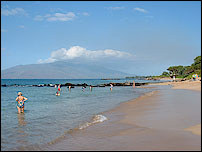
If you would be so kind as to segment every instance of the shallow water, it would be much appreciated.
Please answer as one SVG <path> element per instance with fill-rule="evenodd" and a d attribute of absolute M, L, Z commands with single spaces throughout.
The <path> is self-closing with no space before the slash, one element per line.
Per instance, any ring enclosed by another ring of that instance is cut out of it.
<path fill-rule="evenodd" d="M 103 123 L 100 123 L 87 128 L 83 131 L 74 132 L 73 137 L 68 136 L 61 141 L 51 145 L 44 146 L 44 150 L 53 151 L 55 150 L 62 151 L 112 151 L 166 151 L 170 150 L 175 151 L 185 151 L 201 150 L 201 136 L 195 135 L 183 129 L 200 123 L 201 123 L 201 95 L 199 91 L 183 90 L 177 90 L 171 89 L 171 86 L 167 85 L 164 86 L 156 86 L 159 90 L 148 94 L 138 100 L 132 100 L 108 111 L 103 113 L 109 119 Z"/>
<path fill-rule="evenodd" d="M 113 91 L 111 92 L 109 87 L 97 87 L 90 91 L 88 86 L 83 93 L 81 86 L 73 88 L 69 91 L 66 87 L 61 87 L 61 96 L 54 96 L 58 88 L 50 87 L 1 87 L 1 150 L 18 150 L 35 149 L 55 140 L 55 139 L 66 135 L 70 129 L 78 128 L 87 122 L 90 122 L 93 117 L 100 114 L 100 113 L 113 108 L 122 102 L 138 97 L 143 94 L 155 90 L 152 88 L 132 88 L 131 86 L 124 87 L 113 87 Z M 132 82 L 132 80 L 97 80 L 92 80 L 1 80 L 1 84 L 18 84 L 22 85 L 27 84 L 44 84 L 53 83 L 51 84 L 60 83 L 85 83 L 94 85 L 112 82 L 124 82 L 128 81 Z M 25 102 L 25 114 L 17 114 L 16 102 L 15 99 L 19 90 L 29 100 Z M 143 81 L 134 80 L 137 82 L 145 82 Z"/>

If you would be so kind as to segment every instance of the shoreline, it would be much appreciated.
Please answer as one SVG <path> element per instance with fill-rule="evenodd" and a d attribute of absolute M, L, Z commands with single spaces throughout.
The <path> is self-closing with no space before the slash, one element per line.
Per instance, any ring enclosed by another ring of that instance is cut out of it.
<path fill-rule="evenodd" d="M 199 90 L 200 92 L 199 82 L 192 82 L 197 85 L 198 89 L 193 89 L 193 85 L 191 85 L 184 87 L 185 83 L 181 82 L 172 82 L 165 82 L 161 83 L 144 86 L 146 87 L 158 87 L 159 90 L 148 93 L 133 100 L 127 101 L 112 109 L 102 113 L 110 120 L 95 124 L 80 131 L 74 133 L 73 138 L 67 139 L 57 144 L 52 146 L 51 150 L 197 150 L 201 149 L 201 137 L 198 133 L 196 136 L 196 129 L 200 130 L 199 124 L 201 123 L 198 115 L 201 111 L 200 107 L 201 101 L 197 100 L 200 98 Z M 184 100 L 176 102 L 173 97 L 182 98 Z M 191 96 L 194 95 L 195 102 L 191 103 L 190 104 Z M 176 92 L 175 89 L 177 88 L 168 85 L 178 85 Z M 188 106 L 191 110 L 191 112 L 187 112 Z M 173 108 L 173 104 L 176 106 Z M 172 103 L 168 102 L 172 101 Z"/>
<path fill-rule="evenodd" d="M 172 89 L 184 89 L 198 91 L 202 92 L 201 91 L 201 81 L 196 81 L 186 80 L 188 81 L 174 82 L 169 82 L 153 83 L 148 84 L 151 85 L 171 85 L 172 87 Z M 185 131 L 189 131 L 193 133 L 192 134 L 198 135 L 201 136 L 201 124 L 198 124 L 194 125 L 184 129 Z"/>
<path fill-rule="evenodd" d="M 199 125 L 192 126 L 188 128 L 186 128 L 183 130 L 190 131 L 194 134 L 201 136 L 201 124 L 197 124 Z"/>
<path fill-rule="evenodd" d="M 149 83 L 149 85 L 171 85 L 172 87 L 172 89 L 185 89 L 192 90 L 201 91 L 201 81 L 192 81 L 188 80 L 186 81 L 176 82 L 174 82 L 170 81 L 172 82 L 167 82 L 153 83 Z"/>

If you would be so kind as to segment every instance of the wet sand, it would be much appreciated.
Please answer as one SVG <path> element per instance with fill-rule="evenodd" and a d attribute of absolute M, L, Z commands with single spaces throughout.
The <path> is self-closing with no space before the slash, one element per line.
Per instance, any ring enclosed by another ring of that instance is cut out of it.
<path fill-rule="evenodd" d="M 74 132 L 68 136 L 62 141 L 48 147 L 44 150 L 77 150 L 81 151 L 92 150 L 121 150 L 119 151 L 128 150 L 193 150 L 201 150 L 201 137 L 198 132 L 192 131 L 197 129 L 200 130 L 201 118 L 201 91 L 189 90 L 188 89 L 181 86 L 182 90 L 178 85 L 178 89 L 172 89 L 172 85 L 164 84 L 165 85 L 155 84 L 147 86 L 149 87 L 157 87 L 158 90 L 138 98 L 121 104 L 117 107 L 109 111 L 103 113 L 109 120 L 94 125 L 82 130 Z M 197 82 L 198 89 L 199 88 L 199 83 Z"/>
<path fill-rule="evenodd" d="M 198 125 L 190 127 L 191 128 L 187 128 L 184 130 L 190 131 L 194 134 L 202 136 L 201 135 L 201 124 L 198 124 Z"/>

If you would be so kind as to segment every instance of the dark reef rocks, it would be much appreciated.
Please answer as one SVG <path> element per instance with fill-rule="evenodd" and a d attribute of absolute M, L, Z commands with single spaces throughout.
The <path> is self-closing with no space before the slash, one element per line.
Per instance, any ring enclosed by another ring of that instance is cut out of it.
<path fill-rule="evenodd" d="M 60 84 L 45 84 L 31 85 L 20 85 L 14 84 L 8 85 L 4 84 L 0 86 L 3 87 L 55 87 L 55 85 L 59 86 L 58 85 Z M 112 84 L 114 86 L 131 86 L 134 84 L 129 82 L 123 82 L 125 83 L 107 83 L 103 84 L 91 85 L 93 87 L 103 87 L 110 86 L 110 84 Z M 61 84 L 60 83 L 61 87 L 71 86 L 71 88 L 74 88 L 76 86 L 80 87 L 83 86 L 91 86 L 85 83 L 81 84 L 80 84 L 64 83 L 66 84 Z M 147 83 L 135 83 L 135 86 L 139 86 L 149 84 Z"/>

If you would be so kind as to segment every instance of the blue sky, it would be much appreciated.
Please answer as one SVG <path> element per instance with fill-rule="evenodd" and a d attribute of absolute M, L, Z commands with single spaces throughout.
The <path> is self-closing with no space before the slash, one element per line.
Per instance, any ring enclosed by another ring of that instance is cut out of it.
<path fill-rule="evenodd" d="M 4 69 L 17 65 L 34 64 L 39 64 L 64 60 L 71 62 L 78 62 L 84 64 L 96 64 L 121 71 L 138 75 L 159 75 L 170 66 L 177 65 L 188 65 L 192 64 L 195 57 L 201 55 L 201 2 L 175 1 L 171 2 L 129 1 L 93 1 L 74 1 L 70 2 L 66 1 L 29 1 L 25 2 L 21 1 L 3 1 L 1 4 L 1 68 Z"/>

